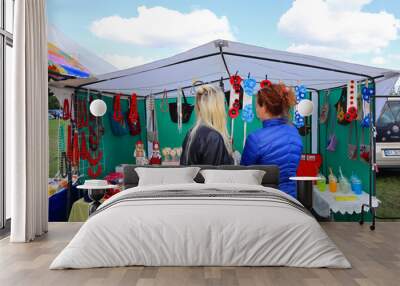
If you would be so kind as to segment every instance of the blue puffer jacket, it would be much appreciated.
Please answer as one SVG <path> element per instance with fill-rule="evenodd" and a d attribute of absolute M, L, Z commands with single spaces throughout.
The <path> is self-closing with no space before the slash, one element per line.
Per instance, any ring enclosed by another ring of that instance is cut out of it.
<path fill-rule="evenodd" d="M 276 118 L 263 121 L 263 128 L 256 131 L 248 135 L 242 156 L 241 163 L 243 165 L 277 165 L 280 169 L 280 190 L 296 198 L 296 182 L 289 180 L 289 177 L 296 176 L 297 169 L 301 156 L 303 146 L 302 145 L 302 141 L 297 129 L 293 126 L 289 124 L 287 120 L 282 118 Z"/>

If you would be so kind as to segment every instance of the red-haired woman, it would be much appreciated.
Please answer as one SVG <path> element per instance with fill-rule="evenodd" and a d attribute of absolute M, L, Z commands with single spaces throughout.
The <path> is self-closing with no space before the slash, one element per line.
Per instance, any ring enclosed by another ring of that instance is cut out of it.
<path fill-rule="evenodd" d="M 277 165 L 280 169 L 280 190 L 294 197 L 297 197 L 296 190 L 296 183 L 289 180 L 289 177 L 295 176 L 301 156 L 303 145 L 298 131 L 294 126 L 288 122 L 289 109 L 295 105 L 295 97 L 293 91 L 289 89 L 283 84 L 273 84 L 262 89 L 257 93 L 256 104 L 256 109 L 257 117 L 263 122 L 263 128 L 256 131 L 248 135 L 240 164 L 245 165 Z"/>

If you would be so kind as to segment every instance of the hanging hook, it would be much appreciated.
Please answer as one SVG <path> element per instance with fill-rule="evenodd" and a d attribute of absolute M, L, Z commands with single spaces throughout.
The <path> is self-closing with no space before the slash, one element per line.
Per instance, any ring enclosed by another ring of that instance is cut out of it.
<path fill-rule="evenodd" d="M 221 77 L 220 82 L 219 84 L 222 91 L 223 93 L 225 91 L 223 79 L 223 77 Z"/>
<path fill-rule="evenodd" d="M 250 77 L 250 73 L 249 71 L 247 78 L 249 79 Z"/>

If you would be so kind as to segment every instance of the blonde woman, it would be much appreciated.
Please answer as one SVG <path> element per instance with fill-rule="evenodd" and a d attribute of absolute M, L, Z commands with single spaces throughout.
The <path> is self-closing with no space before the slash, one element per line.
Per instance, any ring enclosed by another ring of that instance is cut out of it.
<path fill-rule="evenodd" d="M 223 92 L 217 87 L 210 85 L 204 85 L 199 87 L 196 93 L 195 111 L 197 120 L 193 128 L 187 133 L 182 146 L 181 165 L 229 165 L 233 164 L 232 153 L 232 148 L 229 140 L 226 121 L 225 98 Z"/>

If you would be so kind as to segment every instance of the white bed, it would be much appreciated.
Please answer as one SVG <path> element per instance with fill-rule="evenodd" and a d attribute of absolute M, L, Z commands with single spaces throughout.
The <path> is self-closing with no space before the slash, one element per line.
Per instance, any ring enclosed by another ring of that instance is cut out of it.
<path fill-rule="evenodd" d="M 295 199 L 275 189 L 261 186 L 232 184 L 200 184 L 194 183 L 158 186 L 147 186 L 131 188 L 114 196 L 101 205 L 95 214 L 91 216 L 68 245 L 51 264 L 50 269 L 108 267 L 135 265 L 156 266 L 277 266 L 351 268 L 350 264 L 313 217 L 307 213 Z"/>

